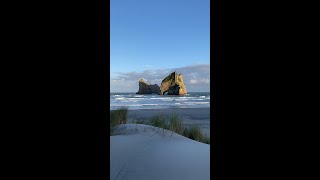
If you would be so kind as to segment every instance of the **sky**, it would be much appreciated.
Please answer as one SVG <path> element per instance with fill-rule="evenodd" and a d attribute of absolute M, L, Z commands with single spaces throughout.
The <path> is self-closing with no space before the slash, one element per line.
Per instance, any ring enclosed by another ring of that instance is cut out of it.
<path fill-rule="evenodd" d="M 210 0 L 110 0 L 110 74 L 110 92 L 137 92 L 139 79 L 144 78 L 149 83 L 160 85 L 162 80 L 174 70 L 183 75 L 188 92 L 210 92 Z"/>

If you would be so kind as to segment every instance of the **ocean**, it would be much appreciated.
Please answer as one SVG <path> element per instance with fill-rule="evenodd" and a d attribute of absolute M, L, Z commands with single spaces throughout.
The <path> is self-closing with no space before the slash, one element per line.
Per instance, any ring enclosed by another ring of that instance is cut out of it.
<path fill-rule="evenodd" d="M 164 95 L 162 96 L 154 94 L 148 94 L 140 95 L 133 93 L 110 93 L 110 110 L 117 109 L 121 107 L 125 107 L 130 110 L 145 109 L 154 109 L 177 108 L 197 108 L 210 107 L 210 92 L 189 92 L 188 94 L 179 96 L 175 95 Z"/>

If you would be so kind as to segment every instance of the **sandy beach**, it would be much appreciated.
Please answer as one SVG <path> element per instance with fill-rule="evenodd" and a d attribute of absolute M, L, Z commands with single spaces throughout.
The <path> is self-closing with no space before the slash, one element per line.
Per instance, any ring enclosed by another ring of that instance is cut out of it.
<path fill-rule="evenodd" d="M 128 123 L 130 123 L 136 120 L 141 120 L 145 121 L 150 119 L 150 118 L 159 114 L 169 115 L 174 114 L 176 114 L 180 116 L 184 125 L 189 126 L 193 124 L 194 124 L 200 127 L 203 133 L 209 136 L 210 136 L 210 108 L 177 108 L 175 109 L 150 109 L 130 110 L 128 112 Z"/>
<path fill-rule="evenodd" d="M 126 180 L 151 180 L 149 179 L 158 180 L 174 180 L 178 179 L 189 180 L 199 179 L 203 180 L 210 179 L 210 145 L 192 140 L 170 131 L 142 124 L 125 124 L 115 127 L 115 136 L 110 136 L 110 179 L 115 180 L 125 179 Z"/>

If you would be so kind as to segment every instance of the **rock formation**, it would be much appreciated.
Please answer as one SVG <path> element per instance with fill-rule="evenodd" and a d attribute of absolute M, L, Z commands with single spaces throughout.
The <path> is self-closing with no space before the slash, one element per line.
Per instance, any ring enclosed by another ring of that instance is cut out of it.
<path fill-rule="evenodd" d="M 152 94 L 152 93 L 156 94 L 160 94 L 160 87 L 156 84 L 153 85 L 149 84 L 151 85 L 146 84 L 144 80 L 142 79 L 140 79 L 139 82 L 139 89 L 137 93 L 135 94 Z"/>
<path fill-rule="evenodd" d="M 183 81 L 183 77 L 182 74 L 178 74 L 178 76 L 176 72 L 173 72 L 169 75 L 162 81 L 160 89 L 160 94 L 163 95 L 167 92 L 168 95 L 182 95 L 187 94 L 186 86 L 185 85 Z"/>

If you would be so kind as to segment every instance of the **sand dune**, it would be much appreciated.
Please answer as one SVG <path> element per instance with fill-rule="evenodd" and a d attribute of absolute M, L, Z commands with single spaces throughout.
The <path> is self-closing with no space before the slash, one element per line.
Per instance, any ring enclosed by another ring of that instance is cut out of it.
<path fill-rule="evenodd" d="M 170 131 L 142 124 L 126 124 L 115 127 L 114 136 L 110 136 L 110 179 L 115 180 L 119 180 L 123 179 L 128 180 L 174 180 L 178 179 L 185 180 L 191 179 L 193 180 L 197 179 L 202 180 L 210 179 L 210 145 L 202 143 L 192 140 Z"/>

